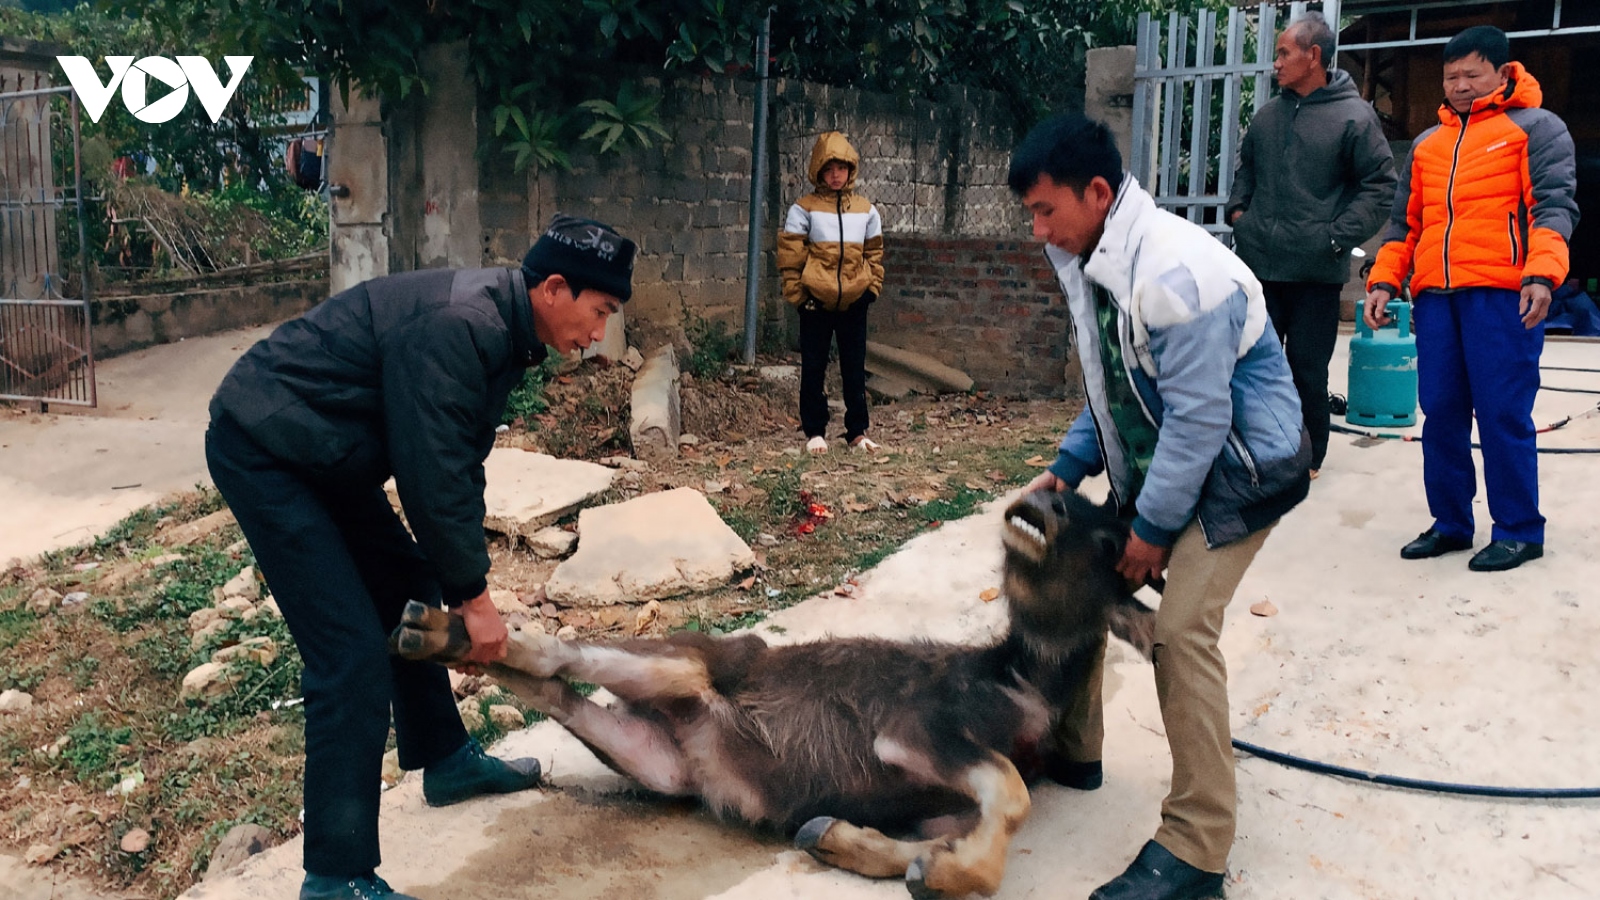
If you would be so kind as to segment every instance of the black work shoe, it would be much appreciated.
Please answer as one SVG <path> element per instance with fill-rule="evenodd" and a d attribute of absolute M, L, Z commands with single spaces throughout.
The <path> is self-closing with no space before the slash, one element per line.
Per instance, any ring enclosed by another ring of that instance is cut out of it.
<path fill-rule="evenodd" d="M 487 755 L 476 740 L 470 738 L 461 749 L 423 771 L 423 792 L 426 805 L 438 807 L 455 804 L 485 794 L 514 792 L 538 786 L 542 770 L 536 758 L 505 760 Z"/>
<path fill-rule="evenodd" d="M 1446 536 L 1434 528 L 1430 528 L 1414 540 L 1403 547 L 1400 554 L 1403 559 L 1412 560 L 1437 557 L 1449 553 L 1470 549 L 1472 545 L 1471 538 L 1462 538 Z"/>
<path fill-rule="evenodd" d="M 354 877 L 322 876 L 307 873 L 300 889 L 299 900 L 388 900 L 417 900 L 414 897 L 394 891 L 384 880 L 373 873 Z"/>
<path fill-rule="evenodd" d="M 1180 860 L 1152 839 L 1122 874 L 1092 893 L 1089 900 L 1199 900 L 1222 897 L 1224 876 L 1219 873 L 1205 872 Z"/>
<path fill-rule="evenodd" d="M 1469 570 L 1482 572 L 1493 571 L 1503 571 L 1513 569 L 1526 562 L 1543 557 L 1543 547 L 1542 543 L 1533 543 L 1510 540 L 1495 540 L 1473 556 L 1468 564 Z"/>
<path fill-rule="evenodd" d="M 1052 756 L 1046 758 L 1043 764 L 1044 775 L 1059 784 L 1079 791 L 1092 791 L 1101 787 L 1104 781 L 1102 761 L 1077 762 Z"/>

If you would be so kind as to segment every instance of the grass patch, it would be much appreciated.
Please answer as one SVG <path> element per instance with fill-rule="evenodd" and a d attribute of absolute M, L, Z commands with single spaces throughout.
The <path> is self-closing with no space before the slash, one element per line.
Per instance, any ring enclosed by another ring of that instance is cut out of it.
<path fill-rule="evenodd" d="M 742 346 L 742 335 L 734 335 L 724 321 L 710 320 L 690 313 L 684 327 L 691 349 L 683 364 L 684 370 L 698 379 L 713 379 L 726 371 L 729 361 Z"/>

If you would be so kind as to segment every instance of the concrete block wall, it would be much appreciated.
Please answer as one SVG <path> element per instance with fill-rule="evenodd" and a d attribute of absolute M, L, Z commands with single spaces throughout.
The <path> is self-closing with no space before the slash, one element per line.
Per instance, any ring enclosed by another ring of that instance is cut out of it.
<path fill-rule="evenodd" d="M 883 296 L 870 312 L 869 329 L 872 340 L 930 355 L 973 376 L 976 388 L 1009 397 L 1060 398 L 1079 390 L 1080 374 L 1068 351 L 1068 314 L 1061 291 L 1038 243 L 1032 241 L 900 235 L 886 242 L 886 278 Z"/>

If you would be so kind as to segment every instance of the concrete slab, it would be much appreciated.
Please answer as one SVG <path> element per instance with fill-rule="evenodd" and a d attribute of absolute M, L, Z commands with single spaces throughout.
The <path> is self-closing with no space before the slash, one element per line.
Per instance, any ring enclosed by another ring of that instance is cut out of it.
<path fill-rule="evenodd" d="M 564 605 L 593 606 L 643 602 L 682 594 L 726 581 L 736 572 L 752 567 L 756 561 L 749 547 L 726 525 L 702 493 L 689 487 L 648 494 L 623 503 L 582 510 L 579 519 L 579 543 L 576 553 L 558 566 L 544 587 L 549 600 Z"/>
<path fill-rule="evenodd" d="M 485 528 L 505 534 L 530 536 L 607 490 L 617 474 L 615 469 L 578 460 L 568 460 L 514 448 L 495 448 L 485 462 L 486 487 L 485 492 Z"/>

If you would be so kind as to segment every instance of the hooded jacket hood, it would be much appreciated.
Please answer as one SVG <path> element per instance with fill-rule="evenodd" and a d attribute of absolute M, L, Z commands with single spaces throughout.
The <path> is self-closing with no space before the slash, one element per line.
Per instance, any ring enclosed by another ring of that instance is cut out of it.
<path fill-rule="evenodd" d="M 1359 90 L 1349 73 L 1341 69 L 1334 69 L 1329 74 L 1328 83 L 1300 99 L 1302 104 L 1316 104 L 1332 102 L 1347 98 L 1359 98 Z M 1282 93 L 1288 96 L 1298 96 L 1292 91 L 1285 89 Z"/>
<path fill-rule="evenodd" d="M 844 162 L 850 167 L 850 175 L 841 193 L 848 193 L 854 191 L 859 170 L 859 156 L 856 150 L 841 132 L 829 131 L 819 136 L 813 148 L 808 169 L 808 177 L 817 190 L 832 193 L 821 178 L 821 171 L 830 161 L 837 160 Z"/>

